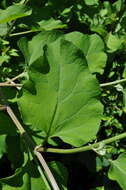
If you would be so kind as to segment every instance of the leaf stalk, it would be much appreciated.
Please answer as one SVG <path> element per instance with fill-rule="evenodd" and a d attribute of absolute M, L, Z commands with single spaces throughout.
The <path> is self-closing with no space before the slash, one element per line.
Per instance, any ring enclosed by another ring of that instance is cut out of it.
<path fill-rule="evenodd" d="M 21 32 L 15 33 L 13 33 L 8 36 L 13 37 L 26 34 L 37 32 L 41 32 L 37 30 L 31 31 L 33 30 L 30 30 Z"/>
<path fill-rule="evenodd" d="M 121 83 L 126 82 L 126 79 L 121 79 L 119 80 L 118 80 L 106 83 L 100 84 L 100 87 L 104 87 L 112 85 L 115 85 Z"/>
<path fill-rule="evenodd" d="M 22 87 L 22 84 L 10 83 L 2 82 L 4 83 L 0 83 L 0 87 L 8 87 L 6 86 L 11 87 Z"/>
<path fill-rule="evenodd" d="M 81 147 L 78 148 L 66 149 L 50 148 L 45 148 L 41 146 L 39 146 L 35 149 L 37 149 L 37 151 L 42 152 L 54 153 L 61 154 L 73 154 L 82 152 L 92 150 L 95 148 L 98 148 L 99 147 L 101 143 L 105 145 L 109 144 L 116 141 L 120 140 L 124 138 L 126 138 L 126 132 L 125 132 L 121 134 L 107 139 L 100 141 L 96 143 Z"/>

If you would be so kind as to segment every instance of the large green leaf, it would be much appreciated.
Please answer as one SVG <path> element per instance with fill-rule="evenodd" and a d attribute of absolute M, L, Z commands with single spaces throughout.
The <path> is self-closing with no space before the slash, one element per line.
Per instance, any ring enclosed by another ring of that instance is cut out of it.
<path fill-rule="evenodd" d="M 105 53 L 104 52 L 104 44 L 102 40 L 97 34 L 89 35 L 85 35 L 79 32 L 73 32 L 66 35 L 65 38 L 73 43 L 79 48 L 81 49 L 86 57 L 90 71 L 93 73 L 97 72 L 102 73 L 106 63 L 107 59 L 107 57 Z"/>
<path fill-rule="evenodd" d="M 123 190 L 126 190 L 126 153 L 122 153 L 116 160 L 112 161 L 111 162 L 111 166 L 109 170 L 108 175 L 111 180 L 116 180 L 119 184 Z"/>
<path fill-rule="evenodd" d="M 18 102 L 19 108 L 23 119 L 25 124 L 30 125 L 31 129 L 35 130 L 38 136 L 38 139 L 42 140 L 42 136 L 50 143 L 52 143 L 52 138 L 57 137 L 70 144 L 76 146 L 80 146 L 95 138 L 97 131 L 98 131 L 103 109 L 101 104 L 99 100 L 99 96 L 100 92 L 99 85 L 95 77 L 90 74 L 85 58 L 81 50 L 80 50 L 70 42 L 60 39 L 48 45 L 45 51 L 43 58 L 40 63 L 36 62 L 39 66 L 32 64 L 30 68 L 29 74 L 31 82 L 29 84 L 33 83 L 33 88 L 27 88 L 23 87 L 23 94 L 20 98 Z M 45 72 L 45 69 L 48 65 L 49 72 Z"/>
<path fill-rule="evenodd" d="M 39 27 L 35 29 L 38 29 L 40 31 L 45 30 L 49 31 L 47 30 L 61 29 L 67 26 L 63 24 L 60 20 L 56 20 L 52 18 L 51 18 L 47 20 L 42 20 L 38 22 Z"/>
<path fill-rule="evenodd" d="M 16 19 L 23 17 L 28 16 L 32 13 L 31 9 L 25 5 L 21 5 L 22 4 L 18 5 L 13 5 L 4 10 L 0 10 L 0 24 L 2 23 L 9 22 Z"/>

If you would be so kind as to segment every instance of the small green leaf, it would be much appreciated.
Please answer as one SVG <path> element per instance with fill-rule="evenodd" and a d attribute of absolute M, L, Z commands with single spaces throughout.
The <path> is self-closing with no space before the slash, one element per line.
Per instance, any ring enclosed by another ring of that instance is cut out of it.
<path fill-rule="evenodd" d="M 8 28 L 7 23 L 2 23 L 4 24 L 0 24 L 0 36 L 3 36 L 7 34 L 8 30 Z"/>
<path fill-rule="evenodd" d="M 66 27 L 66 25 L 62 24 L 63 23 L 59 20 L 56 20 L 52 18 L 48 20 L 43 20 L 39 22 L 38 21 L 39 27 L 37 28 L 41 31 L 42 30 L 48 30 L 61 29 Z"/>
<path fill-rule="evenodd" d="M 111 180 L 116 180 L 119 184 L 123 190 L 126 190 L 126 153 L 122 153 L 116 160 L 112 161 L 111 162 L 111 166 L 109 170 L 108 175 Z"/>
<path fill-rule="evenodd" d="M 105 37 L 107 34 L 107 32 L 104 26 L 102 25 L 92 25 L 91 27 L 91 31 L 92 31 L 98 34 L 103 37 Z"/>
<path fill-rule="evenodd" d="M 2 10 L 0 12 L 0 24 L 3 23 L 9 22 L 13 20 L 15 20 L 22 17 L 29 16 L 32 12 L 32 10 L 28 7 L 25 5 L 13 5 L 7 8 L 8 9 Z"/>
<path fill-rule="evenodd" d="M 84 0 L 85 4 L 88 5 L 97 5 L 98 4 L 98 0 Z"/>
<path fill-rule="evenodd" d="M 11 56 L 16 56 L 14 57 L 19 56 L 17 52 L 19 51 L 15 49 L 11 49 L 9 52 L 10 57 Z"/>
<path fill-rule="evenodd" d="M 123 0 L 117 0 L 114 4 L 113 2 L 113 6 L 117 11 L 117 12 L 121 11 L 122 8 L 124 4 Z"/>
<path fill-rule="evenodd" d="M 6 55 L 2 55 L 1 57 L 0 55 L 0 67 L 4 62 L 8 63 L 10 59 L 10 56 Z"/>
<path fill-rule="evenodd" d="M 119 38 L 119 37 L 110 33 L 108 36 L 107 45 L 108 49 L 109 48 L 108 52 L 113 52 L 118 50 L 122 48 L 122 42 Z"/>

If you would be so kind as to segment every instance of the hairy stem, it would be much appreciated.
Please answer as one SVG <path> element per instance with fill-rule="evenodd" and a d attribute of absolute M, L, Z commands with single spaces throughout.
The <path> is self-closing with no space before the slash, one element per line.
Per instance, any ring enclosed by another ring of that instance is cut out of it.
<path fill-rule="evenodd" d="M 125 132 L 121 134 L 110 138 L 108 139 L 103 140 L 99 142 L 89 145 L 77 148 L 70 149 L 66 149 L 50 148 L 46 148 L 39 146 L 36 148 L 39 152 L 47 152 L 51 153 L 66 154 L 71 154 L 87 151 L 95 149 L 93 148 L 97 148 L 99 147 L 101 143 L 105 145 L 106 145 L 119 140 L 125 138 L 126 138 L 126 132 Z"/>

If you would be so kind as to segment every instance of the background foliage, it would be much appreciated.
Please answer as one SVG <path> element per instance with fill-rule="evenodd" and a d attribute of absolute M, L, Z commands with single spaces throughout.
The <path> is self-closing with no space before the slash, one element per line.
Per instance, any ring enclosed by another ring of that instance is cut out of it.
<path fill-rule="evenodd" d="M 41 145 L 47 148 L 49 147 L 63 149 L 69 149 L 79 147 L 110 138 L 125 132 L 126 124 L 126 87 L 125 83 L 126 73 L 126 5 L 124 0 L 109 1 L 87 0 L 35 0 L 17 0 L 13 1 L 5 0 L 1 0 L 0 5 L 0 104 L 4 105 L 6 100 L 11 107 L 27 132 L 37 145 Z M 126 185 L 125 181 L 126 173 L 126 155 L 125 151 L 126 145 L 126 140 L 124 138 L 107 145 L 101 143 L 100 146 L 89 151 L 73 154 L 67 154 L 43 153 L 44 157 L 57 181 L 60 189 L 69 190 L 80 190 L 84 189 L 89 190 L 126 190 Z M 0 167 L 1 171 L 0 178 L 0 190 L 33 190 L 37 188 L 40 190 L 50 190 L 49 185 L 42 179 L 37 165 L 30 154 L 26 145 L 20 136 L 19 132 L 5 111 L 0 111 Z"/>

